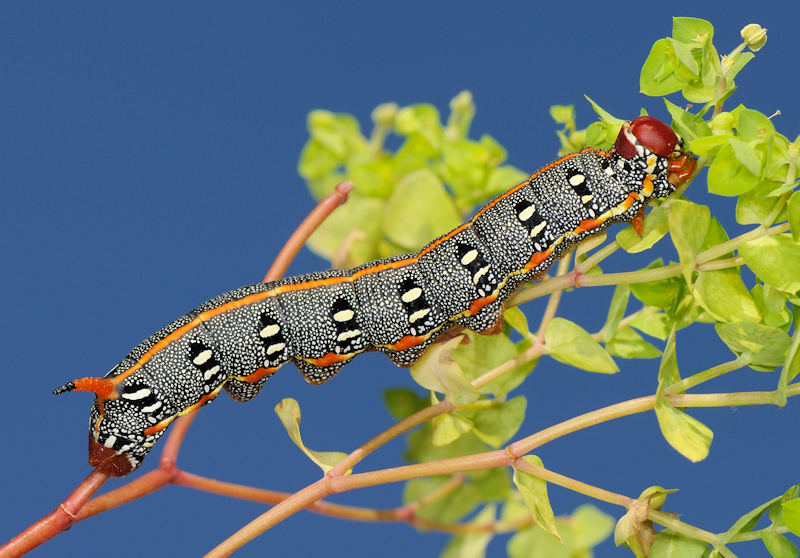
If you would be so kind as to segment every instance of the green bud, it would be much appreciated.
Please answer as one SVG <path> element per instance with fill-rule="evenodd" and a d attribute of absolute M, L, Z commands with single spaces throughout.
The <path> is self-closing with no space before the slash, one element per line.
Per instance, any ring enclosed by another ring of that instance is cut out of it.
<path fill-rule="evenodd" d="M 741 30 L 741 36 L 749 48 L 754 52 L 760 50 L 765 44 L 767 40 L 767 29 L 762 28 L 759 24 L 748 24 Z"/>
<path fill-rule="evenodd" d="M 729 112 L 721 112 L 710 121 L 710 128 L 714 136 L 727 135 L 734 135 L 733 128 L 736 123 L 736 119 L 734 115 Z"/>
<path fill-rule="evenodd" d="M 550 115 L 556 123 L 564 125 L 568 127 L 574 127 L 576 115 L 575 110 L 573 105 L 554 105 L 550 107 Z"/>
<path fill-rule="evenodd" d="M 395 118 L 399 109 L 398 105 L 395 103 L 383 103 L 374 109 L 371 115 L 372 120 L 376 124 L 387 128 L 391 128 L 394 126 Z"/>
<path fill-rule="evenodd" d="M 470 91 L 464 90 L 451 100 L 450 105 L 451 111 L 469 114 L 473 114 L 475 110 L 473 98 Z"/>

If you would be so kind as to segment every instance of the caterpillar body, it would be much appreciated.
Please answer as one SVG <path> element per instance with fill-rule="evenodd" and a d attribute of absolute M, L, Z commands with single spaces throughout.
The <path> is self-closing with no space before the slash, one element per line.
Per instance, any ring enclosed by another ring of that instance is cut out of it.
<path fill-rule="evenodd" d="M 164 327 L 136 347 L 103 378 L 85 378 L 71 382 L 54 391 L 91 391 L 97 396 L 90 412 L 89 463 L 110 476 L 124 476 L 136 469 L 172 420 L 211 401 L 224 388 L 235 400 L 246 401 L 258 394 L 267 379 L 284 364 L 292 360 L 308 382 L 318 384 L 328 380 L 356 355 L 374 348 L 386 354 L 397 366 L 411 366 L 436 337 L 456 324 L 481 333 L 493 333 L 501 323 L 505 300 L 522 284 L 536 278 L 577 243 L 615 223 L 633 221 L 653 198 L 665 198 L 693 172 L 694 160 L 683 148 L 683 140 L 666 124 L 652 117 L 641 117 L 623 125 L 612 150 L 587 149 L 559 158 L 479 210 L 471 220 L 427 245 L 420 252 L 366 263 L 354 269 L 320 272 L 247 286 L 218 296 Z"/>

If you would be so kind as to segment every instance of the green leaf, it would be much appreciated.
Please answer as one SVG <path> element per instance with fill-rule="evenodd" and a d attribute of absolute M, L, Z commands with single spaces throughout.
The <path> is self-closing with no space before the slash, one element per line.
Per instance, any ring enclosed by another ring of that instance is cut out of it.
<path fill-rule="evenodd" d="M 772 504 L 781 500 L 784 496 L 778 496 L 754 509 L 740 517 L 729 530 L 718 538 L 718 544 L 723 545 L 734 539 L 737 535 L 751 531 L 755 526 L 762 515 L 769 509 Z"/>
<path fill-rule="evenodd" d="M 714 29 L 711 23 L 703 19 L 688 17 L 673 17 L 673 24 L 672 37 L 677 40 L 687 44 L 694 43 L 702 44 L 713 39 Z"/>
<path fill-rule="evenodd" d="M 315 463 L 326 473 L 339 463 L 343 459 L 348 456 L 346 453 L 338 452 L 319 452 L 308 449 L 304 444 L 301 437 L 299 429 L 299 424 L 301 417 L 299 406 L 296 400 L 289 398 L 285 398 L 275 407 L 275 411 L 278 415 L 287 432 L 294 443 Z M 346 473 L 349 474 L 350 470 Z"/>
<path fill-rule="evenodd" d="M 797 376 L 800 371 L 800 329 L 795 328 L 792 338 L 791 345 L 786 355 L 782 368 L 778 384 L 778 404 L 781 408 L 787 403 L 786 395 L 786 390 L 789 383 Z"/>
<path fill-rule="evenodd" d="M 524 337 L 529 337 L 531 334 L 528 324 L 526 315 L 517 307 L 505 309 L 504 316 L 505 323 Z"/>
<path fill-rule="evenodd" d="M 796 546 L 784 536 L 776 532 L 768 530 L 762 530 L 760 534 L 765 546 L 773 558 L 796 558 L 798 554 L 798 550 Z"/>
<path fill-rule="evenodd" d="M 722 269 L 700 272 L 695 285 L 694 296 L 698 303 L 716 320 L 722 322 L 736 322 L 741 321 L 760 322 L 762 317 L 750 293 L 742 281 L 738 269 Z"/>
<path fill-rule="evenodd" d="M 471 484 L 456 485 L 452 490 L 431 500 L 426 500 L 424 504 L 415 510 L 415 515 L 426 520 L 445 522 L 456 522 L 472 511 L 481 500 L 479 495 Z M 407 482 L 404 487 L 403 500 L 405 505 L 417 502 L 432 493 L 441 490 L 452 478 L 448 476 L 438 476 L 433 478 L 415 479 Z"/>
<path fill-rule="evenodd" d="M 765 180 L 759 183 L 755 188 L 739 196 L 736 208 L 736 219 L 739 224 L 762 224 L 773 211 L 777 204 L 782 203 L 779 198 L 774 196 L 774 190 L 782 184 L 775 181 Z M 785 205 L 779 213 L 775 220 L 780 221 L 788 219 Z"/>
<path fill-rule="evenodd" d="M 392 164 L 388 157 L 377 158 L 371 154 L 353 156 L 347 163 L 347 176 L 356 186 L 359 196 L 380 198 L 385 199 L 391 195 L 395 187 L 396 180 L 392 170 Z"/>
<path fill-rule="evenodd" d="M 640 76 L 640 92 L 650 96 L 664 96 L 680 90 L 689 82 L 676 71 L 681 65 L 678 55 L 675 51 L 675 42 L 665 38 L 655 42 L 642 68 Z"/>
<path fill-rule="evenodd" d="M 728 144 L 728 140 L 735 136 L 730 135 L 713 135 L 709 136 L 701 137 L 692 141 L 689 146 L 690 150 L 696 155 L 706 157 L 715 157 L 719 150 L 724 146 Z"/>
<path fill-rule="evenodd" d="M 492 531 L 476 531 L 472 532 L 453 536 L 448 542 L 439 558 L 484 558 L 487 547 L 493 536 Z M 471 519 L 468 525 L 485 525 L 493 523 L 496 517 L 496 507 L 493 505 L 487 505 Z"/>
<path fill-rule="evenodd" d="M 677 362 L 676 351 L 676 332 L 674 327 L 668 337 L 662 357 L 659 365 L 658 378 L 659 382 L 663 382 L 666 388 L 681 380 L 680 374 Z"/>
<path fill-rule="evenodd" d="M 730 142 L 720 149 L 708 172 L 708 187 L 710 193 L 726 196 L 738 196 L 758 186 L 760 181 L 759 177 L 748 170 L 736 156 Z"/>
<path fill-rule="evenodd" d="M 609 537 L 613 531 L 615 523 L 612 517 L 590 504 L 583 504 L 574 510 L 571 516 L 571 521 L 575 534 L 574 544 L 577 549 L 584 549 L 588 550 L 601 543 Z"/>
<path fill-rule="evenodd" d="M 310 137 L 340 160 L 344 160 L 353 153 L 363 152 L 367 150 L 367 141 L 361 133 L 358 120 L 350 114 L 329 112 L 324 110 L 315 110 L 310 112 L 307 118 L 307 126 Z"/>
<path fill-rule="evenodd" d="M 631 326 L 648 335 L 663 340 L 667 339 L 672 327 L 670 321 L 663 311 L 659 311 L 656 307 L 646 306 L 640 312 L 631 323 Z"/>
<path fill-rule="evenodd" d="M 504 193 L 514 186 L 526 180 L 530 176 L 514 166 L 508 165 L 502 165 L 491 170 L 482 193 L 483 199 L 495 196 Z"/>
<path fill-rule="evenodd" d="M 699 558 L 703 556 L 708 546 L 706 542 L 691 538 L 679 533 L 666 529 L 657 533 L 653 544 L 650 549 L 650 558 Z"/>
<path fill-rule="evenodd" d="M 412 390 L 408 388 L 390 388 L 383 393 L 384 401 L 389 411 L 395 419 L 404 419 L 427 406 L 427 402 Z"/>
<path fill-rule="evenodd" d="M 616 333 L 606 344 L 606 350 L 613 356 L 629 359 L 645 359 L 658 358 L 662 353 L 658 348 L 643 339 L 637 332 L 630 328 L 626 328 Z"/>
<path fill-rule="evenodd" d="M 706 458 L 713 438 L 713 432 L 701 422 L 681 411 L 672 407 L 667 396 L 662 392 L 666 386 L 665 382 L 661 380 L 656 396 L 655 410 L 662 433 L 671 446 L 692 462 L 697 462 Z"/>
<path fill-rule="evenodd" d="M 678 199 L 672 201 L 668 209 L 669 228 L 673 242 L 679 255 L 684 277 L 690 288 L 692 284 L 692 275 L 696 266 L 695 258 L 702 246 L 709 229 L 710 221 L 710 211 L 707 206 L 702 206 Z"/>
<path fill-rule="evenodd" d="M 486 444 L 495 448 L 499 447 L 515 435 L 524 420 L 527 403 L 525 396 L 518 396 L 507 401 L 474 413 L 470 416 L 473 426 L 473 432 Z"/>
<path fill-rule="evenodd" d="M 685 281 L 678 277 L 669 277 L 669 278 L 639 283 L 630 284 L 630 288 L 633 295 L 644 304 L 658 308 L 668 309 L 673 313 L 677 307 L 678 303 L 688 292 Z M 663 267 L 663 263 L 658 259 L 647 266 L 645 269 L 655 269 Z"/>
<path fill-rule="evenodd" d="M 554 318 L 548 325 L 545 332 L 545 342 L 550 355 L 558 361 L 589 371 L 604 373 L 616 373 L 619 369 L 611 357 L 590 334 L 576 324 L 562 318 Z"/>
<path fill-rule="evenodd" d="M 643 222 L 642 235 L 639 237 L 632 226 L 627 227 L 621 230 L 617 233 L 616 240 L 625 251 L 629 253 L 638 253 L 648 249 L 654 245 L 669 232 L 669 226 L 667 209 L 662 206 L 652 209 L 646 216 Z"/>
<path fill-rule="evenodd" d="M 550 505 L 545 481 L 535 476 L 515 468 L 513 480 L 536 524 L 560 542 L 562 541 L 557 529 L 553 512 Z M 522 459 L 539 467 L 544 467 L 541 459 L 533 455 L 525 455 Z"/>
<path fill-rule="evenodd" d="M 521 352 L 521 348 L 516 346 L 506 334 L 494 335 L 480 335 L 470 331 L 464 331 L 471 343 L 462 345 L 453 355 L 453 359 L 460 365 L 466 378 L 471 381 L 490 370 L 516 357 Z M 503 398 L 511 391 L 520 385 L 533 369 L 535 362 L 527 362 L 498 377 L 481 388 L 479 392 L 483 394 L 492 394 L 498 398 Z"/>
<path fill-rule="evenodd" d="M 414 104 L 400 109 L 397 113 L 395 121 L 395 131 L 400 135 L 408 136 L 417 135 L 425 139 L 432 149 L 437 151 L 441 149 L 444 137 L 444 133 L 438 109 L 434 106 L 429 104 Z"/>
<path fill-rule="evenodd" d="M 763 141 L 775 134 L 775 129 L 770 119 L 765 115 L 757 111 L 740 106 L 732 111 L 738 122 L 737 129 L 739 138 L 743 141 L 748 142 L 756 140 Z"/>
<path fill-rule="evenodd" d="M 298 173 L 305 179 L 309 181 L 322 178 L 334 172 L 343 162 L 341 158 L 326 148 L 323 144 L 318 141 L 313 139 L 309 139 L 303 148 L 298 164 Z M 321 199 L 330 192 L 328 191 L 313 189 L 312 193 L 317 200 Z"/>
<path fill-rule="evenodd" d="M 436 446 L 445 446 L 450 444 L 472 430 L 472 422 L 456 413 L 447 413 L 434 417 L 431 422 L 432 426 L 432 436 L 431 441 Z"/>
<path fill-rule="evenodd" d="M 750 268 L 761 280 L 779 290 L 792 293 L 800 292 L 800 246 L 784 235 L 766 236 L 743 244 L 739 246 L 740 253 Z"/>
<path fill-rule="evenodd" d="M 621 284 L 616 286 L 609 308 L 606 320 L 602 330 L 602 339 L 606 342 L 612 339 L 617 333 L 618 326 L 624 316 L 630 294 L 630 289 L 627 284 Z"/>
<path fill-rule="evenodd" d="M 462 219 L 440 179 L 429 170 L 420 170 L 404 177 L 397 185 L 394 193 L 388 201 L 383 217 L 384 221 L 383 227 L 385 238 L 407 252 L 415 251 L 433 239 L 450 231 L 461 224 Z M 412 214 L 415 219 L 408 219 Z"/>
<path fill-rule="evenodd" d="M 447 399 L 456 404 L 471 404 L 479 398 L 479 393 L 464 375 L 459 365 L 452 360 L 452 353 L 461 342 L 463 337 L 459 336 L 444 343 L 440 343 L 426 351 L 420 360 L 411 367 L 410 372 L 415 381 L 423 387 L 446 395 Z"/>
<path fill-rule="evenodd" d="M 698 138 L 702 138 L 711 135 L 711 130 L 707 122 L 702 118 L 701 114 L 694 114 L 671 102 L 665 98 L 664 101 L 669 114 L 673 117 L 673 125 L 690 147 L 694 145 L 692 142 Z"/>
<path fill-rule="evenodd" d="M 743 141 L 737 138 L 733 137 L 728 142 L 735 156 L 749 172 L 760 178 L 762 170 L 762 163 L 756 150 L 757 143 Z"/>
<path fill-rule="evenodd" d="M 506 547 L 509 558 L 528 558 L 535 557 L 558 558 L 574 558 L 584 554 L 576 554 L 576 550 L 566 534 L 571 526 L 556 518 L 556 524 L 562 534 L 563 543 L 556 540 L 550 534 L 534 525 L 523 528 L 511 537 Z"/>
<path fill-rule="evenodd" d="M 788 335 L 780 329 L 749 322 L 730 322 L 732 323 L 716 324 L 715 329 L 721 340 L 727 345 L 730 350 L 747 361 L 751 367 L 755 366 L 766 367 L 772 369 L 783 364 L 792 342 Z"/>
<path fill-rule="evenodd" d="M 353 266 L 384 256 L 379 253 L 376 241 L 380 234 L 384 211 L 385 201 L 351 195 L 346 203 L 338 207 L 315 231 L 307 241 L 307 246 L 315 253 L 329 260 L 339 253 L 343 245 L 347 243 L 347 261 L 342 264 L 348 267 Z"/>
<path fill-rule="evenodd" d="M 787 208 L 788 206 L 788 216 L 791 229 L 792 238 L 796 243 L 800 238 L 800 190 L 792 194 L 788 201 Z"/>
<path fill-rule="evenodd" d="M 794 534 L 800 536 L 800 499 L 796 498 L 782 503 L 782 514 L 785 526 Z"/>

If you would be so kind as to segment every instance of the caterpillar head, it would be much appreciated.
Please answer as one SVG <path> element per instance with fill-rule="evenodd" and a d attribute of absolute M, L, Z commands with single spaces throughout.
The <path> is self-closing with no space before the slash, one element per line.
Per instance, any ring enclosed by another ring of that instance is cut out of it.
<path fill-rule="evenodd" d="M 654 117 L 648 116 L 642 116 L 630 122 L 625 122 L 622 127 L 614 145 L 617 152 L 621 157 L 628 160 L 637 159 L 641 160 L 649 172 L 656 166 L 657 158 L 667 159 L 667 177 L 668 183 L 671 188 L 669 192 L 656 192 L 656 197 L 664 197 L 672 192 L 677 185 L 689 178 L 694 169 L 695 159 L 684 148 L 684 141 L 670 126 Z"/>

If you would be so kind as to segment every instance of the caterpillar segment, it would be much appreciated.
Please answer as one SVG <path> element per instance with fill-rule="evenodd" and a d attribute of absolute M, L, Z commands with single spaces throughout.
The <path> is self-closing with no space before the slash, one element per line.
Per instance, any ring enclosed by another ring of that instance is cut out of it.
<path fill-rule="evenodd" d="M 250 285 L 218 296 L 182 316 L 138 345 L 103 378 L 85 378 L 71 382 L 54 391 L 89 391 L 96 395 L 90 414 L 89 463 L 110 476 L 123 476 L 138 468 L 148 452 L 174 419 L 210 402 L 223 388 L 235 400 L 248 401 L 257 395 L 269 377 L 291 360 L 310 384 L 327 381 L 355 356 L 372 348 L 381 351 L 399 366 L 411 366 L 436 337 L 457 323 L 480 333 L 496 333 L 502 325 L 504 303 L 520 285 L 537 278 L 577 243 L 617 222 L 640 222 L 645 207 L 652 199 L 668 197 L 693 171 L 695 159 L 684 150 L 681 138 L 666 124 L 652 117 L 641 117 L 623 124 L 612 150 L 587 149 L 561 157 L 480 209 L 469 222 L 433 241 L 417 253 L 374 261 L 353 269 L 313 273 L 269 283 Z"/>

